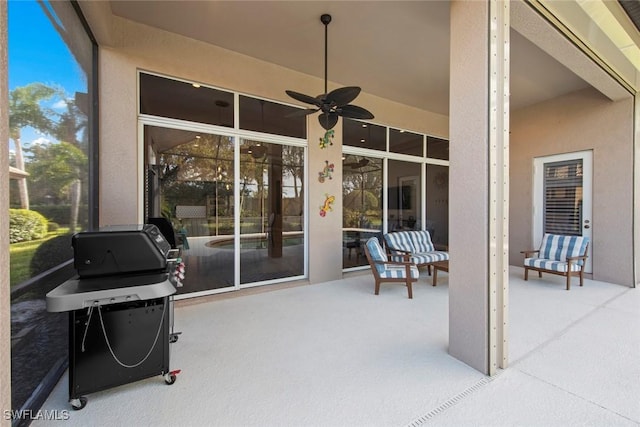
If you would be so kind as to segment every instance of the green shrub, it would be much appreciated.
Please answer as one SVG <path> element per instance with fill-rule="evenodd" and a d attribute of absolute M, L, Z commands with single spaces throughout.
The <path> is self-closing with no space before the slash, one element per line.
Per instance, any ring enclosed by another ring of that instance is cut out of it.
<path fill-rule="evenodd" d="M 59 230 L 60 226 L 57 222 L 49 221 L 47 226 L 48 232 L 56 232 Z"/>
<path fill-rule="evenodd" d="M 30 264 L 30 272 L 32 277 L 61 264 L 73 258 L 74 254 L 71 241 L 72 234 L 67 234 L 65 235 L 57 236 L 42 243 L 36 250 Z"/>
<path fill-rule="evenodd" d="M 39 239 L 45 237 L 47 233 L 47 219 L 39 213 L 34 211 L 23 209 L 10 209 L 10 235 L 9 237 L 10 243 L 15 243 L 23 241 L 27 241 L 35 239 Z"/>
<path fill-rule="evenodd" d="M 34 205 L 30 206 L 31 209 L 40 213 L 49 220 L 63 225 L 68 225 L 70 221 L 71 206 L 68 204 L 61 204 L 59 205 Z M 88 205 L 82 203 L 79 208 L 78 224 L 87 224 Z"/>

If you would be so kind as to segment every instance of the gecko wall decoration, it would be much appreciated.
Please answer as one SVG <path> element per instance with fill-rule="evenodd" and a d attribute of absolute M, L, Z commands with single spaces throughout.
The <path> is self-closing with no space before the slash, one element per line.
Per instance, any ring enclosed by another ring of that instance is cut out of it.
<path fill-rule="evenodd" d="M 326 149 L 329 145 L 333 145 L 333 141 L 331 140 L 335 137 L 334 136 L 335 133 L 333 129 L 330 129 L 325 132 L 324 136 L 320 137 L 319 140 L 319 145 L 321 149 Z"/>
<path fill-rule="evenodd" d="M 334 171 L 334 164 L 332 163 L 330 164 L 328 160 L 325 160 L 325 165 L 323 169 L 319 174 L 318 179 L 320 183 L 324 183 L 327 178 L 330 180 L 332 179 L 332 175 L 331 175 Z"/>
<path fill-rule="evenodd" d="M 335 196 L 331 195 L 329 195 L 325 193 L 325 200 L 323 204 L 320 208 L 320 212 L 319 213 L 321 217 L 325 217 L 327 213 L 333 210 L 332 206 L 335 201 Z"/>

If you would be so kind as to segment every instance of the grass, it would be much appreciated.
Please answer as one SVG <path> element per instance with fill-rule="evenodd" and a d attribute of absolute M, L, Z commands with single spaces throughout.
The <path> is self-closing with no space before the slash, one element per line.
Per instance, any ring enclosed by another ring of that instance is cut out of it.
<path fill-rule="evenodd" d="M 68 233 L 68 229 L 64 228 L 61 228 L 55 232 L 48 233 L 46 238 L 10 244 L 10 287 L 23 282 L 31 277 L 30 267 L 32 259 L 38 247 L 43 243 L 59 235 Z"/>

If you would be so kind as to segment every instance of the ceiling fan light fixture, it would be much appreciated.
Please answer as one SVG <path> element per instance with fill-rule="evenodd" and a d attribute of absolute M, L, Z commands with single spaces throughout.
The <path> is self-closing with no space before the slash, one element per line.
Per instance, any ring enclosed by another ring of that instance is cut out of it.
<path fill-rule="evenodd" d="M 318 118 L 320 125 L 327 131 L 333 128 L 337 123 L 339 117 L 358 119 L 373 119 L 374 115 L 364 108 L 350 104 L 361 92 L 361 88 L 356 86 L 352 86 L 335 89 L 329 92 L 327 88 L 328 82 L 327 72 L 328 66 L 328 25 L 332 19 L 331 15 L 327 14 L 323 14 L 320 19 L 325 28 L 324 93 L 315 97 L 289 90 L 285 91 L 289 96 L 298 101 L 316 106 L 313 108 L 309 108 L 298 111 L 289 116 L 298 115 L 306 115 L 321 111 L 321 113 Z"/>

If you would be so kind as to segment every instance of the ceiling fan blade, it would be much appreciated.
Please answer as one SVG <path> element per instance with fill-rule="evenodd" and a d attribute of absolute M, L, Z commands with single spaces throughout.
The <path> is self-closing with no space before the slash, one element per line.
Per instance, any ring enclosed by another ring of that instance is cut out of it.
<path fill-rule="evenodd" d="M 338 114 L 336 113 L 323 113 L 318 116 L 319 124 L 320 122 L 321 126 L 326 130 L 329 130 L 333 128 L 336 124 L 338 120 Z"/>
<path fill-rule="evenodd" d="M 350 105 L 345 105 L 337 109 L 337 113 L 343 117 L 357 119 L 373 119 L 374 115 L 367 110 L 361 107 L 354 105 L 348 104 Z"/>
<path fill-rule="evenodd" d="M 309 108 L 305 109 L 299 109 L 291 113 L 285 115 L 284 117 L 287 118 L 293 118 L 303 116 L 305 116 L 316 112 L 320 110 L 316 108 Z"/>
<path fill-rule="evenodd" d="M 289 90 L 284 91 L 291 97 L 301 102 L 310 104 L 315 105 L 319 107 L 321 106 L 321 101 L 318 99 L 314 97 L 293 91 Z"/>
<path fill-rule="evenodd" d="M 350 86 L 352 87 L 344 87 L 336 89 L 328 93 L 325 98 L 325 102 L 333 104 L 339 107 L 347 105 L 357 97 L 361 91 L 361 87 Z"/>

